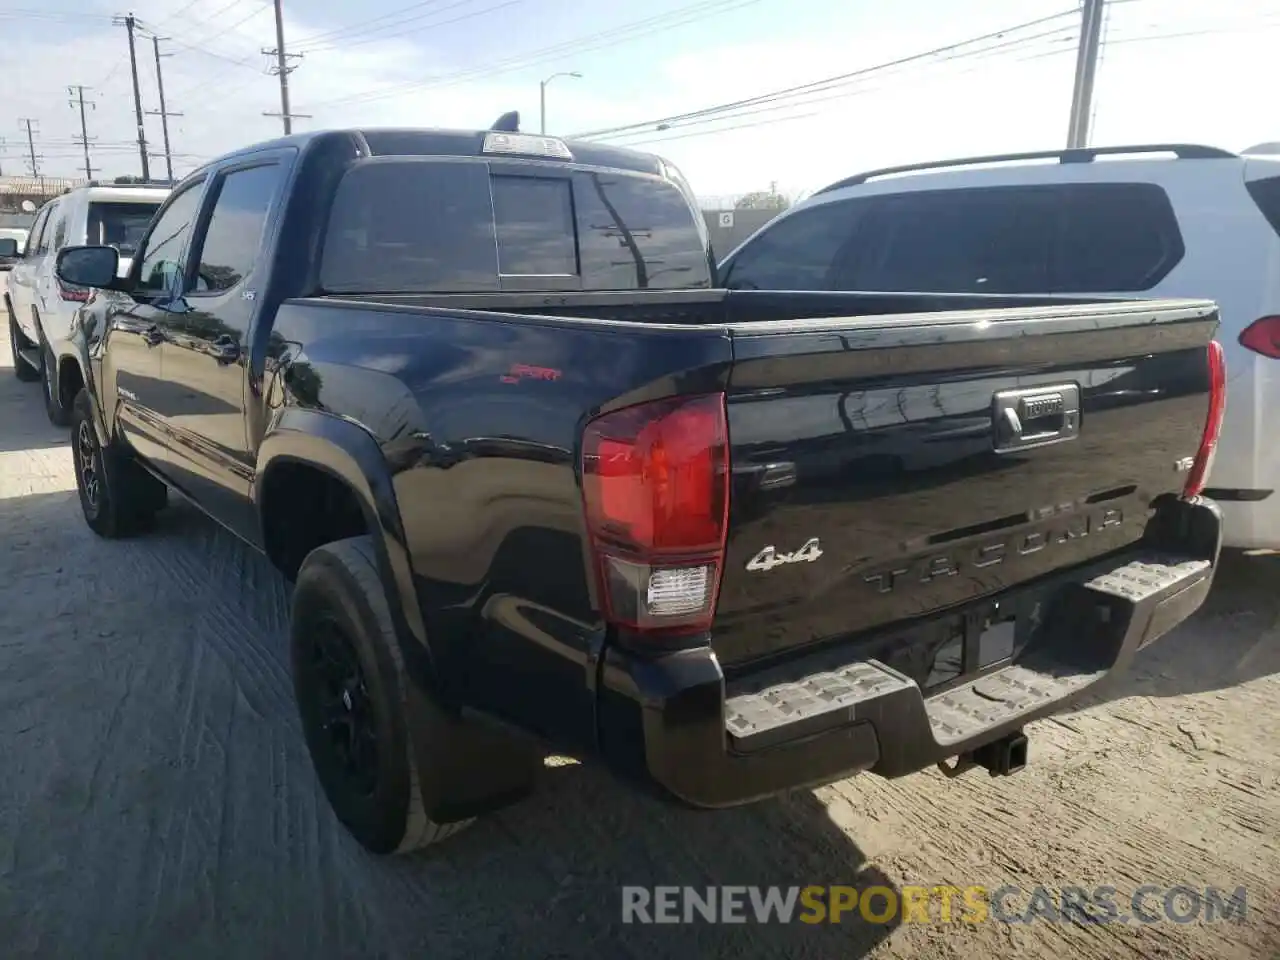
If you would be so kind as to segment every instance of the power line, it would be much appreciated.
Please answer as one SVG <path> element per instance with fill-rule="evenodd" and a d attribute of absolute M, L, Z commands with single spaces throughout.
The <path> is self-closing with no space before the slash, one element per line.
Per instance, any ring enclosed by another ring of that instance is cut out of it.
<path fill-rule="evenodd" d="M 85 174 L 87 179 L 92 179 L 92 169 L 90 158 L 89 145 L 92 139 L 87 135 L 86 105 L 93 109 L 97 109 L 94 102 L 85 100 L 85 87 L 81 85 L 68 87 L 68 92 L 77 98 L 68 105 L 75 109 L 78 102 L 81 131 L 81 136 L 79 140 L 83 148 Z"/>
<path fill-rule="evenodd" d="M 159 22 L 158 26 L 162 26 L 182 16 L 186 11 L 199 4 L 202 0 L 191 0 L 182 7 Z M 235 0 L 235 2 L 240 2 L 240 0 Z M 198 23 L 203 21 L 194 21 Z"/>
<path fill-rule="evenodd" d="M 338 28 L 320 32 L 304 38 L 299 42 L 299 46 L 306 47 L 316 42 L 354 30 L 360 30 L 371 26 L 379 21 L 389 19 L 406 12 L 440 2 L 440 0 L 420 0 L 420 1 L 375 17 L 348 24 Z"/>
<path fill-rule="evenodd" d="M 272 6 L 271 2 L 260 3 L 246 15 L 233 23 L 218 28 L 218 34 L 195 38 L 194 42 L 171 34 L 167 40 L 191 52 L 196 53 L 237 66 L 249 67 L 256 70 L 256 55 L 238 58 L 221 53 L 210 48 L 209 44 L 219 34 L 227 34 L 236 31 L 238 27 L 259 16 Z M 201 21 L 198 25 L 208 25 L 224 13 L 245 0 L 235 0 Z"/>
<path fill-rule="evenodd" d="M 861 95 L 883 89 L 883 86 L 863 86 L 869 77 L 861 77 L 840 85 L 822 88 L 748 106 L 714 114 L 658 123 L 655 129 L 629 130 L 600 135 L 594 139 L 608 142 L 649 133 L 704 125 L 710 123 L 797 108 Z M 1038 40 L 1065 39 L 1075 31 L 1073 27 L 1063 27 L 980 48 L 939 58 L 935 63 L 922 65 L 924 69 L 960 60 L 977 60 L 988 59 L 994 54 L 1005 54 Z M 647 139 L 642 141 L 627 141 L 621 145 L 628 146 L 660 141 Z M 883 73 L 893 76 L 901 67 L 885 68 Z M 780 118 L 775 122 L 785 122 L 791 118 Z M 850 86 L 854 89 L 841 89 Z"/>
<path fill-rule="evenodd" d="M 592 34 L 577 37 L 493 63 L 487 66 L 396 84 L 384 90 L 369 92 L 318 103 L 314 107 L 329 107 L 369 102 L 396 96 L 414 89 L 443 86 L 482 79 L 563 57 L 571 53 L 575 56 L 616 45 L 639 37 L 657 34 L 713 16 L 717 16 L 755 4 L 761 0 L 702 0 L 660 15 L 647 17 Z"/>
<path fill-rule="evenodd" d="M 361 36 L 388 30 L 396 30 L 396 38 L 475 18 L 523 3 L 528 0 L 507 0 L 494 6 L 466 13 L 449 19 L 433 21 L 409 30 L 401 29 L 408 24 L 420 21 L 459 7 L 476 2 L 476 0 L 455 0 L 457 1 L 424 14 L 387 24 L 356 29 L 320 43 L 300 45 L 295 48 L 310 52 L 335 49 L 346 50 L 351 47 L 370 43 L 383 42 L 390 38 L 381 35 Z"/>
<path fill-rule="evenodd" d="M 819 115 L 820 111 L 798 114 L 785 117 L 738 124 L 706 130 L 697 130 L 693 132 L 636 141 L 630 141 L 623 145 L 628 147 L 643 146 L 651 144 L 702 136 L 706 136 L 736 130 L 789 122 L 796 120 L 811 118 Z"/>
<path fill-rule="evenodd" d="M 1030 28 L 1077 15 L 1075 10 L 1068 10 L 1059 13 L 1012 25 L 993 31 L 864 68 L 738 100 L 690 111 L 686 113 L 576 134 L 577 138 L 598 138 L 608 135 L 629 132 L 646 132 L 677 121 L 710 116 L 731 110 L 827 89 L 879 72 L 938 57 L 985 41 L 1002 39 L 1011 32 Z"/>

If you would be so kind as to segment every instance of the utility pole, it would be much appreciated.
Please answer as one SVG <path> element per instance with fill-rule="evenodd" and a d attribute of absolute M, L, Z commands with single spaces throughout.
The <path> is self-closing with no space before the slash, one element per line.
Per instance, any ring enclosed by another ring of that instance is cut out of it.
<path fill-rule="evenodd" d="M 34 145 L 34 128 L 37 124 L 36 120 L 29 118 L 20 118 L 19 123 L 25 125 L 27 136 L 29 151 L 29 162 L 32 178 L 42 179 L 40 175 L 37 156 Z"/>
<path fill-rule="evenodd" d="M 1106 0 L 1083 0 L 1082 21 L 1075 75 L 1067 144 L 1068 149 L 1083 148 L 1088 145 L 1094 83 L 1099 55 L 1103 16 Z"/>
<path fill-rule="evenodd" d="M 81 128 L 81 135 L 79 139 L 84 151 L 84 167 L 87 181 L 93 178 L 89 149 L 90 139 L 87 133 L 87 127 L 85 107 L 96 109 L 96 105 L 91 101 L 86 102 L 84 94 L 86 88 L 81 85 L 68 86 L 68 90 L 76 99 L 68 104 L 75 110 L 78 101 Z"/>
<path fill-rule="evenodd" d="M 137 133 L 142 176 L 144 180 L 150 180 L 149 162 L 146 143 L 143 110 L 138 77 L 134 35 L 137 24 L 132 12 L 126 16 L 113 18 L 113 25 L 124 25 L 127 31 L 134 98 Z"/>
<path fill-rule="evenodd" d="M 156 111 L 146 111 L 150 115 L 157 115 L 161 116 L 167 179 L 171 186 L 174 182 L 170 141 L 167 121 L 169 116 L 182 116 L 181 113 L 167 111 L 162 76 L 161 58 L 172 54 L 161 54 L 159 46 L 161 39 L 168 39 L 152 36 L 153 42 L 160 109 Z"/>
<path fill-rule="evenodd" d="M 283 21 L 282 0 L 274 0 L 275 23 L 277 44 L 274 49 L 262 49 L 262 54 L 276 57 L 276 65 L 269 71 L 279 77 L 281 104 L 281 111 L 277 113 L 263 112 L 264 116 L 281 117 L 283 124 L 283 133 L 289 136 L 292 132 L 292 120 L 296 118 L 309 118 L 309 115 L 291 113 L 287 75 L 295 68 L 287 64 L 288 59 L 300 59 L 303 54 L 290 54 L 286 52 Z"/>

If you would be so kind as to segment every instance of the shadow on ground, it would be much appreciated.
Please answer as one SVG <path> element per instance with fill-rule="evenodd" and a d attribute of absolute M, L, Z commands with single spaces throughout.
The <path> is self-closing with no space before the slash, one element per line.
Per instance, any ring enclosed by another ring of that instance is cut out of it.
<path fill-rule="evenodd" d="M 895 929 L 848 913 L 840 924 L 623 924 L 624 885 L 893 886 L 807 791 L 742 809 L 710 813 L 683 810 L 640 795 L 590 765 L 549 766 L 541 789 L 528 801 L 481 821 L 438 848 L 405 858 L 377 859 L 363 852 L 338 826 L 316 786 L 295 715 L 285 645 L 288 587 L 266 563 L 183 503 L 166 510 L 153 533 L 128 541 L 104 542 L 86 530 L 73 491 L 0 499 L 0 579 L 7 587 L 0 613 L 0 734 L 6 773 L 0 780 L 0 931 L 6 957 L 328 958 L 363 957 L 863 957 Z"/>
<path fill-rule="evenodd" d="M 68 429 L 55 427 L 49 423 L 44 407 L 41 383 L 19 381 L 15 375 L 6 340 L 0 347 L 0 441 L 0 453 L 34 450 L 65 446 L 70 442 Z"/>

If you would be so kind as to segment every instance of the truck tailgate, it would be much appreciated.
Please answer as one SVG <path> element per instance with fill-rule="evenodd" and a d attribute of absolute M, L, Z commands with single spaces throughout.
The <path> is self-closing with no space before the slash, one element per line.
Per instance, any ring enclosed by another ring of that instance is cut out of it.
<path fill-rule="evenodd" d="M 1209 404 L 1208 344 L 1218 323 L 1215 305 L 1198 301 L 1149 301 L 861 318 L 731 323 L 735 360 L 726 397 L 732 469 L 729 540 L 713 636 L 715 653 L 728 673 L 821 643 L 888 628 L 997 594 L 1041 576 L 1119 550 L 1142 537 L 1156 497 L 1180 495 L 1200 443 Z"/>

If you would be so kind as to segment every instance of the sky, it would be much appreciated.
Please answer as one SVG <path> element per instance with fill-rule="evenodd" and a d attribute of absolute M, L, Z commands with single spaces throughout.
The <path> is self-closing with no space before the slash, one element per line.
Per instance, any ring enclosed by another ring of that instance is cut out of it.
<path fill-rule="evenodd" d="M 485 128 L 505 110 L 520 110 L 524 130 L 538 131 L 540 81 L 560 72 L 547 86 L 548 133 L 566 136 L 638 124 L 607 141 L 657 151 L 681 169 L 699 194 L 712 200 L 772 187 L 794 197 L 861 170 L 897 163 L 1064 146 L 1080 18 L 1077 0 L 658 0 L 645 4 L 572 0 L 283 0 L 286 49 L 302 53 L 289 77 L 297 130 L 366 125 Z M 1107 8 L 1090 143 L 1199 142 L 1236 149 L 1280 138 L 1280 115 L 1275 114 L 1275 48 L 1280 36 L 1280 0 L 1113 0 Z M 41 172 L 49 176 L 83 176 L 78 109 L 66 87 L 84 84 L 95 176 L 140 173 L 126 31 L 111 20 L 130 9 L 111 0 L 9 0 L 0 10 L 0 164 L 5 175 L 27 172 L 27 136 L 20 118 L 33 118 Z M 167 106 L 175 173 L 180 176 L 211 157 L 281 133 L 279 86 L 261 50 L 276 45 L 272 4 L 260 0 L 134 0 L 132 12 L 148 30 L 138 35 L 139 78 L 144 110 L 159 109 L 152 35 L 159 35 Z M 784 98 L 742 106 L 709 123 L 669 118 L 854 73 L 859 75 Z M 145 116 L 153 176 L 164 172 L 160 116 Z"/>

